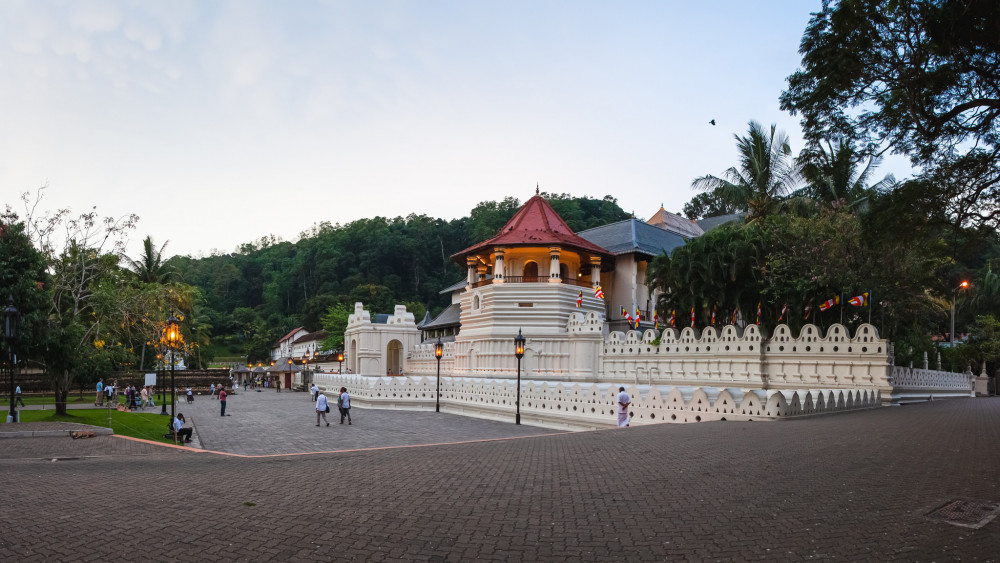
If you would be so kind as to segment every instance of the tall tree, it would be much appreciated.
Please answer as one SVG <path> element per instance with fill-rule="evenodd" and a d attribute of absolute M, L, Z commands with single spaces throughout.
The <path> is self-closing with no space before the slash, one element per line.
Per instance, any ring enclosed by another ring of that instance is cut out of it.
<path fill-rule="evenodd" d="M 747 222 L 757 222 L 777 210 L 783 198 L 791 192 L 799 180 L 799 175 L 786 134 L 778 131 L 773 124 L 767 132 L 757 121 L 750 121 L 748 135 L 735 137 L 739 154 L 739 164 L 726 170 L 721 178 L 712 175 L 708 175 L 695 179 L 692 185 L 696 189 L 717 194 L 722 200 L 734 206 L 737 210 L 747 212 Z"/>
<path fill-rule="evenodd" d="M 173 280 L 173 270 L 166 265 L 163 256 L 169 241 L 166 242 L 157 250 L 150 235 L 143 240 L 143 252 L 138 260 L 125 257 L 127 262 L 140 281 L 144 283 L 166 283 Z"/>
<path fill-rule="evenodd" d="M 889 175 L 872 185 L 870 183 L 875 170 L 881 163 L 880 157 L 860 155 L 849 139 L 841 139 L 835 147 L 831 141 L 820 141 L 808 147 L 800 153 L 798 160 L 803 177 L 807 182 L 807 186 L 800 191 L 813 200 L 837 207 L 845 206 L 849 208 L 863 207 L 873 191 L 881 191 L 891 188 L 895 183 L 894 177 Z"/>
<path fill-rule="evenodd" d="M 906 154 L 928 174 L 927 208 L 946 208 L 950 220 L 960 225 L 1000 225 L 1000 14 L 1000 4 L 994 0 L 825 0 L 822 10 L 811 18 L 801 42 L 802 68 L 788 78 L 788 88 L 781 96 L 781 108 L 800 115 L 807 139 L 848 138 L 858 142 L 863 152 L 875 154 L 890 151 Z"/>

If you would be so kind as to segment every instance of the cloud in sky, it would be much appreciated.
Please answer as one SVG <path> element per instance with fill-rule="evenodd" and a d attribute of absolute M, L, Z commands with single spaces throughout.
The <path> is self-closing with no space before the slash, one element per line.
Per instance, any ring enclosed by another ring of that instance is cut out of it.
<path fill-rule="evenodd" d="M 448 219 L 463 216 L 479 201 L 530 196 L 537 181 L 547 191 L 599 197 L 609 194 L 642 218 L 654 214 L 660 203 L 677 212 L 692 196 L 691 179 L 709 173 L 718 174 L 736 161 L 734 134 L 744 134 L 749 119 L 778 124 L 802 147 L 796 119 L 778 110 L 777 96 L 799 62 L 797 46 L 814 5 L 796 0 L 765 2 L 504 2 L 183 2 L 66 1 L 0 3 L 0 105 L 5 113 L 0 134 L 0 183 L 5 203 L 16 203 L 16 195 L 48 181 L 46 205 L 84 210 L 95 204 L 106 215 L 138 214 L 141 218 L 133 249 L 147 233 L 182 254 L 234 249 L 237 245 L 273 233 L 288 240 L 318 221 L 345 222 L 364 217 L 424 214 Z"/>

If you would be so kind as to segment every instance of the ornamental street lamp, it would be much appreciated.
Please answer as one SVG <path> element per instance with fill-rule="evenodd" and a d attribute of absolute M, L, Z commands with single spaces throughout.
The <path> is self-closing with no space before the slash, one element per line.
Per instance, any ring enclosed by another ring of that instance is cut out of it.
<path fill-rule="evenodd" d="M 180 320 L 175 316 L 171 315 L 167 320 L 167 324 L 165 330 L 165 340 L 170 350 L 171 374 L 171 425 L 176 416 L 175 409 L 176 398 L 175 395 L 175 374 L 176 354 L 177 346 L 182 340 L 180 332 Z M 174 432 L 175 444 L 178 433 Z"/>
<path fill-rule="evenodd" d="M 518 334 L 514 339 L 515 347 L 515 355 L 517 359 L 517 369 L 516 414 L 516 424 L 520 425 L 521 421 L 520 412 L 520 385 L 521 363 L 521 359 L 524 353 L 525 339 L 522 334 L 520 327 Z"/>
<path fill-rule="evenodd" d="M 342 374 L 342 364 L 344 360 L 344 356 L 343 351 L 338 351 L 337 356 L 337 360 L 339 364 L 338 369 L 338 375 Z"/>
<path fill-rule="evenodd" d="M 15 403 L 14 362 L 15 357 L 13 351 L 14 344 L 19 338 L 18 330 L 19 318 L 19 313 L 14 305 L 12 294 L 10 294 L 8 304 L 3 313 L 3 328 L 4 338 L 7 344 L 8 354 L 8 363 L 10 386 L 10 405 L 8 422 L 17 422 L 17 415 Z"/>
<path fill-rule="evenodd" d="M 955 345 L 955 306 L 957 299 L 957 295 L 960 290 L 968 288 L 969 284 L 968 280 L 964 280 L 953 290 L 953 299 L 951 305 L 950 330 L 950 345 L 953 349 Z"/>
<path fill-rule="evenodd" d="M 435 349 L 434 353 L 437 360 L 437 379 L 436 402 L 436 412 L 440 412 L 440 403 L 439 399 L 440 393 L 440 364 L 443 352 L 443 344 L 439 336 L 439 338 L 435 344 Z"/>
<path fill-rule="evenodd" d="M 157 354 L 158 370 L 162 375 L 158 375 L 158 384 L 160 392 L 161 410 L 161 415 L 167 415 L 165 396 L 165 390 L 166 386 L 164 381 L 165 377 L 165 354 Z"/>

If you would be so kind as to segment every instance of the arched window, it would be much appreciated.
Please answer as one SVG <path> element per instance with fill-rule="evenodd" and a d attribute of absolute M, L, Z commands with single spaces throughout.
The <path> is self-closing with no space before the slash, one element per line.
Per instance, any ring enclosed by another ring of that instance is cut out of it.
<path fill-rule="evenodd" d="M 480 298 L 477 294 L 475 297 L 474 295 L 473 308 L 474 310 L 478 310 L 480 307 Z"/>
<path fill-rule="evenodd" d="M 533 282 L 538 281 L 538 266 L 536 262 L 532 261 L 529 261 L 525 263 L 523 271 L 523 282 Z"/>

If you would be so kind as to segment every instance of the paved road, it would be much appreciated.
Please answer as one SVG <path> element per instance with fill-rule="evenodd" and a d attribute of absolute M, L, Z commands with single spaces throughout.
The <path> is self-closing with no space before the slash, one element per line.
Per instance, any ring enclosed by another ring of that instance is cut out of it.
<path fill-rule="evenodd" d="M 653 426 L 446 445 L 260 458 L 234 457 L 141 444 L 110 436 L 81 441 L 51 438 L 4 440 L 0 447 L 21 449 L 0 464 L 0 487 L 7 501 L 0 504 L 0 561 L 120 559 L 187 560 L 607 560 L 738 560 L 995 561 L 1000 559 L 1000 518 L 976 530 L 930 520 L 924 514 L 955 498 L 1000 502 L 1000 400 L 980 397 L 777 422 L 725 422 Z M 407 413 L 368 410 L 359 420 L 372 425 L 382 414 L 407 417 Z M 74 450 L 74 459 L 50 461 L 57 453 L 89 447 L 93 458 Z M 240 422 L 235 401 L 232 419 L 219 423 Z M 461 426 L 468 419 L 456 419 L 447 426 Z"/>
<path fill-rule="evenodd" d="M 252 390 L 228 397 L 227 416 L 222 418 L 219 401 L 206 396 L 198 397 L 190 404 L 179 402 L 177 408 L 193 426 L 201 447 L 205 449 L 245 455 L 267 455 L 330 451 L 363 448 L 425 444 L 555 433 L 550 430 L 426 411 L 373 410 L 356 407 L 351 408 L 353 424 L 341 424 L 335 398 L 330 399 L 331 412 L 325 416 L 330 425 L 316 427 L 315 407 L 308 394 L 303 392 L 276 392 L 270 389 L 258 393 Z"/>

